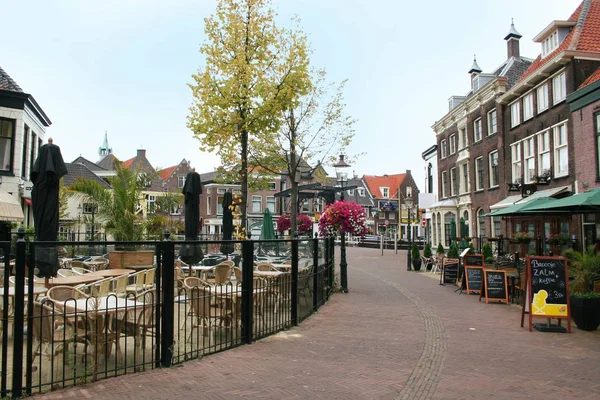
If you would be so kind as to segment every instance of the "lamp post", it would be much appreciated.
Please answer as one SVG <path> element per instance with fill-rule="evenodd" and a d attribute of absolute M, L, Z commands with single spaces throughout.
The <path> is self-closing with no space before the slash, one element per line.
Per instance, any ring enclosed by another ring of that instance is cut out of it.
<path fill-rule="evenodd" d="M 345 240 L 345 232 L 342 232 L 341 236 L 340 245 L 341 254 L 340 259 L 340 268 L 341 288 L 342 292 L 346 293 L 348 292 L 347 271 L 346 251 Z M 340 193 L 340 200 L 344 202 L 344 186 L 347 181 L 347 172 L 342 171 L 351 166 L 344 161 L 344 155 L 340 155 L 339 160 L 334 166 L 336 171 L 337 181 L 340 185 L 342 189 Z"/>
<path fill-rule="evenodd" d="M 407 229 L 408 246 L 407 257 L 407 271 L 411 271 L 412 258 L 411 253 L 412 247 L 411 222 L 413 202 L 411 197 L 409 197 L 405 200 L 405 204 L 407 209 L 407 218 L 408 222 Z"/>

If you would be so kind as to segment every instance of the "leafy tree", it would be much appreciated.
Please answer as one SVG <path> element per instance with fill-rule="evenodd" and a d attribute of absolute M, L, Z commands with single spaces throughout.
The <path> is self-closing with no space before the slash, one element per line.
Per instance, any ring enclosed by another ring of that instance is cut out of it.
<path fill-rule="evenodd" d="M 248 191 L 248 175 L 254 166 L 249 163 L 249 153 L 260 159 L 269 149 L 267 145 L 274 142 L 280 122 L 278 117 L 282 109 L 289 108 L 292 100 L 311 86 L 308 71 L 308 49 L 305 35 L 275 25 L 275 15 L 268 0 L 219 0 L 215 14 L 205 19 L 205 32 L 207 39 L 199 48 L 205 59 L 204 64 L 193 77 L 194 83 L 189 85 L 194 98 L 187 124 L 199 141 L 201 151 L 215 152 L 220 156 L 222 165 L 226 171 L 238 171 L 241 188 L 241 213 L 242 229 L 245 229 Z"/>

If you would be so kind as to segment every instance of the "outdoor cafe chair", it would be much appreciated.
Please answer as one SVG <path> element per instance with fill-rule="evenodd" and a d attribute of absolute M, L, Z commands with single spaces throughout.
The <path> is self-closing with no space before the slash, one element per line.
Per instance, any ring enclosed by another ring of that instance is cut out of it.
<path fill-rule="evenodd" d="M 57 272 L 58 276 L 63 277 L 72 276 L 74 275 L 74 271 L 70 269 L 64 268 L 60 268 Z"/>
<path fill-rule="evenodd" d="M 71 270 L 75 273 L 73 274 L 82 275 L 89 273 L 91 273 L 94 271 L 84 268 L 85 267 L 73 266 L 72 265 Z"/>
<path fill-rule="evenodd" d="M 215 266 L 215 283 L 218 284 L 224 284 L 230 282 L 231 278 L 231 268 L 233 267 L 227 264 L 222 263 Z"/>
<path fill-rule="evenodd" d="M 143 289 L 146 290 L 152 289 L 154 288 L 155 278 L 156 268 L 151 268 L 146 271 L 145 280 L 144 279 Z"/>
<path fill-rule="evenodd" d="M 128 309 L 128 315 L 120 331 L 120 335 L 119 339 L 127 336 L 134 337 L 134 346 L 146 349 L 146 336 L 155 336 L 154 330 L 156 326 L 156 320 L 154 312 L 157 300 L 156 297 L 155 288 L 141 292 L 135 296 L 136 305 Z M 117 343 L 117 348 L 120 352 L 120 339 Z"/>
<path fill-rule="evenodd" d="M 142 270 L 128 276 L 134 282 L 126 287 L 126 292 L 129 293 L 136 293 L 134 294 L 141 293 L 146 288 L 144 287 L 145 283 L 146 270 Z"/>
<path fill-rule="evenodd" d="M 233 270 L 235 278 L 237 283 L 241 283 L 242 281 L 242 272 L 241 268 L 237 267 L 233 267 Z"/>
<path fill-rule="evenodd" d="M 122 275 L 112 279 L 112 293 L 113 293 L 119 297 L 125 297 L 127 294 L 127 288 L 129 281 L 129 276 L 127 275 Z"/>
<path fill-rule="evenodd" d="M 221 310 L 213 301 L 212 286 L 199 278 L 193 277 L 189 277 L 185 279 L 184 284 L 187 291 L 187 297 L 190 307 L 180 329 L 184 329 L 187 318 L 192 317 L 193 321 L 190 331 L 190 338 L 194 328 L 199 327 L 203 328 L 203 336 L 207 336 L 212 327 L 216 327 L 215 323 L 219 321 L 219 327 L 222 322 Z"/>
<path fill-rule="evenodd" d="M 278 271 L 278 269 L 268 263 L 259 263 L 256 267 L 255 269 L 259 271 Z"/>

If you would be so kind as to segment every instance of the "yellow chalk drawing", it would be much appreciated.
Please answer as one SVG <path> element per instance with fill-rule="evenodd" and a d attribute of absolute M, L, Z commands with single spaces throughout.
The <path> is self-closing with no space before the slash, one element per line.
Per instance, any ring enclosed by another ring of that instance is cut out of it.
<path fill-rule="evenodd" d="M 550 304 L 546 303 L 546 299 L 548 298 L 548 294 L 546 290 L 541 290 L 534 294 L 533 298 L 532 305 L 533 314 L 538 315 L 565 316 L 567 316 L 567 309 L 566 305 L 562 304 Z"/>

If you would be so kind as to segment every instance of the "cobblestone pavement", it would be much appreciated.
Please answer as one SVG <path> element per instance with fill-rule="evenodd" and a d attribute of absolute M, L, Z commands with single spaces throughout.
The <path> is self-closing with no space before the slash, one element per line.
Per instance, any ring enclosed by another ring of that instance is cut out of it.
<path fill-rule="evenodd" d="M 406 271 L 406 252 L 386 250 L 384 256 L 376 249 L 348 248 L 350 294 L 337 294 L 316 314 L 297 327 L 247 346 L 243 346 L 171 368 L 124 376 L 35 397 L 41 399 L 93 398 L 98 399 L 226 399 L 245 398 L 256 399 L 482 399 L 600 399 L 600 333 L 581 332 L 574 327 L 572 334 L 530 332 L 520 326 L 520 308 L 510 305 L 480 303 L 477 296 L 456 293 L 454 285 L 439 286 L 437 276 Z"/>

